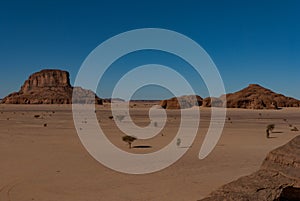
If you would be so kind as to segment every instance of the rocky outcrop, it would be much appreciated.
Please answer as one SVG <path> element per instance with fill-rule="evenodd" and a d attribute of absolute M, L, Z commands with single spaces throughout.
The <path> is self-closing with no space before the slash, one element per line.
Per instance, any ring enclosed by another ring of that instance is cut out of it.
<path fill-rule="evenodd" d="M 203 100 L 200 96 L 190 95 L 188 96 L 174 97 L 170 99 L 164 100 L 163 99 L 160 103 L 160 106 L 165 109 L 183 109 L 190 108 L 194 106 L 201 106 L 203 101 Z"/>
<path fill-rule="evenodd" d="M 225 200 L 230 201 L 248 201 L 252 200 L 263 201 L 282 201 L 280 200 L 293 201 L 300 200 L 300 137 L 299 135 L 285 145 L 270 152 L 265 159 L 260 169 L 256 172 L 248 176 L 242 177 L 235 181 L 225 185 L 211 194 L 208 198 L 203 199 L 202 201 L 221 201 Z"/>
<path fill-rule="evenodd" d="M 70 83 L 69 74 L 67 71 L 57 70 L 42 70 L 31 75 L 24 83 L 19 91 L 10 94 L 2 100 L 2 103 L 11 104 L 68 104 L 72 103 L 72 99 L 73 91 L 76 96 L 76 99 L 74 99 L 74 103 L 92 103 L 95 101 L 96 104 L 102 104 L 102 100 L 93 93 L 92 91 L 80 88 L 81 87 L 72 87 Z"/>
<path fill-rule="evenodd" d="M 208 107 L 212 106 L 217 107 L 225 106 L 229 108 L 233 108 L 256 109 L 277 109 L 281 107 L 300 107 L 300 101 L 290 97 L 287 97 L 281 94 L 278 94 L 257 84 L 250 84 L 249 86 L 237 92 L 224 95 L 218 98 L 206 98 L 203 102 L 203 106 Z M 226 95 L 226 101 L 224 100 Z"/>
<path fill-rule="evenodd" d="M 22 86 L 20 91 L 24 93 L 27 93 L 31 91 L 38 90 L 45 88 L 52 88 L 50 87 L 57 88 L 69 88 L 71 87 L 69 78 L 69 74 L 67 71 L 57 70 L 42 70 L 42 71 L 32 74 L 25 82 Z"/>
<path fill-rule="evenodd" d="M 279 107 L 299 107 L 300 105 L 300 101 L 293 98 L 287 97 L 281 94 L 278 94 L 257 84 L 251 84 L 246 88 L 242 89 L 242 90 L 235 93 L 229 94 L 226 95 L 227 105 L 227 107 L 232 108 L 236 108 L 257 109 L 276 109 Z"/>
<path fill-rule="evenodd" d="M 204 99 L 203 102 L 202 106 L 205 107 L 223 107 L 224 105 L 224 101 L 220 98 L 212 97 L 208 97 Z"/>

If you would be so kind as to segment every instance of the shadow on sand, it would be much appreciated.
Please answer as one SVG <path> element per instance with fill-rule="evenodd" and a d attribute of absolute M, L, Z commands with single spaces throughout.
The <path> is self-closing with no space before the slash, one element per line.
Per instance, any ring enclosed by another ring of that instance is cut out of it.
<path fill-rule="evenodd" d="M 133 148 L 152 148 L 152 146 L 146 145 L 136 145 L 138 146 L 133 146 Z"/>

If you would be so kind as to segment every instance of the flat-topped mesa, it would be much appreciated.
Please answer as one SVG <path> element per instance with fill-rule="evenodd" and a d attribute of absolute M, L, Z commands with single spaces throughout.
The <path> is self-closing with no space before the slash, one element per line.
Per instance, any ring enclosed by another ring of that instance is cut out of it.
<path fill-rule="evenodd" d="M 26 80 L 19 91 L 10 94 L 3 99 L 1 103 L 12 104 L 69 104 L 73 102 L 76 103 L 89 103 L 102 104 L 102 99 L 96 96 L 96 94 L 90 90 L 88 90 L 78 87 L 72 87 L 70 83 L 69 74 L 67 71 L 65 71 L 54 69 L 47 69 L 33 74 Z M 76 96 L 73 101 L 73 91 Z"/>
<path fill-rule="evenodd" d="M 57 70 L 42 70 L 42 71 L 34 73 L 25 82 L 22 86 L 20 92 L 26 93 L 32 90 L 45 87 L 56 87 L 54 88 L 63 87 L 71 87 L 69 78 L 69 74 L 67 71 Z"/>

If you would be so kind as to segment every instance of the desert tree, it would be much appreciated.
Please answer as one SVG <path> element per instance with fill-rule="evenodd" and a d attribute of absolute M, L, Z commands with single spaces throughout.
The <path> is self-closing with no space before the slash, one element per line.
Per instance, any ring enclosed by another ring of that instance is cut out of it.
<path fill-rule="evenodd" d="M 270 136 L 270 132 L 272 132 L 274 130 L 275 126 L 275 124 L 270 124 L 267 126 L 266 133 L 266 137 L 269 138 Z"/>
<path fill-rule="evenodd" d="M 128 143 L 129 148 L 131 149 L 132 146 L 131 146 L 134 141 L 138 139 L 137 138 L 133 136 L 125 135 L 127 136 L 123 136 L 122 139 L 124 142 Z"/>

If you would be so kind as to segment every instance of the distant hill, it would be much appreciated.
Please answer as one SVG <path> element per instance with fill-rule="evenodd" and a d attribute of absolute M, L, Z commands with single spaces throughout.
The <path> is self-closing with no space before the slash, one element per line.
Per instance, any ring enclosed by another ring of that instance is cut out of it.
<path fill-rule="evenodd" d="M 165 100 L 163 100 L 160 102 L 160 106 L 165 109 L 183 109 L 190 108 L 194 106 L 201 106 L 203 101 L 203 98 L 197 95 L 185 95 L 187 96 L 175 97 Z"/>
<path fill-rule="evenodd" d="M 287 97 L 281 94 L 278 94 L 257 84 L 250 84 L 249 86 L 241 90 L 234 93 L 230 93 L 219 97 L 208 97 L 203 99 L 198 95 L 196 101 L 189 98 L 193 96 L 183 96 L 178 98 L 179 102 L 176 97 L 166 100 L 162 100 L 160 104 L 163 108 L 170 109 L 180 109 L 179 101 L 183 105 L 182 109 L 192 107 L 196 105 L 206 107 L 222 107 L 233 108 L 256 109 L 277 109 L 283 107 L 300 107 L 300 101 L 296 99 L 291 97 Z"/>
<path fill-rule="evenodd" d="M 107 98 L 103 99 L 103 102 L 106 103 L 122 102 L 125 102 L 125 100 L 120 98 Z"/>
<path fill-rule="evenodd" d="M 276 93 L 257 84 L 250 84 L 249 86 L 237 92 L 228 94 L 226 96 L 226 103 L 228 108 L 235 108 L 258 109 L 276 109 L 280 107 L 299 107 L 300 105 L 300 101 L 296 99 L 279 94 Z M 220 97 L 221 100 L 225 98 Z"/>
<path fill-rule="evenodd" d="M 130 102 L 135 103 L 158 103 L 161 101 L 159 100 L 130 100 Z"/>

